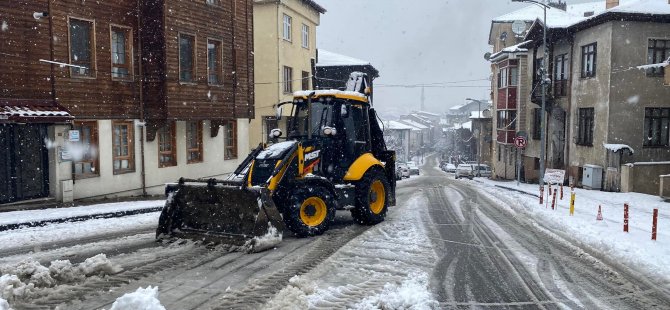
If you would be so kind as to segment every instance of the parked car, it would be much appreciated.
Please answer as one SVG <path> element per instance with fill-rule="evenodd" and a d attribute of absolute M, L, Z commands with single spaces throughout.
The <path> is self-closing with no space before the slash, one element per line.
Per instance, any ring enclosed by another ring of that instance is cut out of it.
<path fill-rule="evenodd" d="M 458 179 L 464 177 L 471 179 L 473 179 L 475 171 L 473 165 L 469 164 L 459 164 L 455 172 L 455 178 Z"/>
<path fill-rule="evenodd" d="M 409 174 L 412 175 L 419 175 L 420 173 L 419 169 L 415 162 L 411 161 L 410 160 L 407 164 L 409 168 Z"/>
<path fill-rule="evenodd" d="M 399 180 L 403 178 L 409 178 L 410 174 L 409 168 L 407 164 L 403 162 L 396 162 L 396 179 Z"/>
<path fill-rule="evenodd" d="M 456 171 L 456 165 L 450 163 L 446 163 L 442 166 L 442 170 L 449 173 L 452 173 Z"/>
<path fill-rule="evenodd" d="M 473 165 L 475 168 L 475 176 L 486 177 L 491 177 L 492 174 L 491 167 L 485 164 L 480 164 L 479 166 L 475 165 Z"/>

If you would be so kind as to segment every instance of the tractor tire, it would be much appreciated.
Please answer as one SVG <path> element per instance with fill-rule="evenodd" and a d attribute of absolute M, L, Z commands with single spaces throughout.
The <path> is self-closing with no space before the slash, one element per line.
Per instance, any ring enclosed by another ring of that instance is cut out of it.
<path fill-rule="evenodd" d="M 386 215 L 388 209 L 390 198 L 390 186 L 384 173 L 376 170 L 369 170 L 356 185 L 356 205 L 351 211 L 352 217 L 357 223 L 365 225 L 373 225 L 382 222 Z"/>
<path fill-rule="evenodd" d="M 319 235 L 326 231 L 335 217 L 336 208 L 334 203 L 335 197 L 330 191 L 320 185 L 315 187 L 297 188 L 291 191 L 286 205 L 283 209 L 283 215 L 284 221 L 288 229 L 295 233 L 298 237 L 303 237 Z"/>

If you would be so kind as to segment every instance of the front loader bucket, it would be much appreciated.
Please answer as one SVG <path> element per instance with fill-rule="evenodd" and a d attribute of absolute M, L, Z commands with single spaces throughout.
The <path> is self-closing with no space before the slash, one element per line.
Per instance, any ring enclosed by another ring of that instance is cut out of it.
<path fill-rule="evenodd" d="M 181 183 L 172 187 L 164 208 L 161 214 L 157 231 L 157 239 L 168 237 L 176 237 L 245 247 L 247 251 L 260 251 L 273 246 L 280 241 L 285 227 L 283 220 L 271 197 L 270 191 L 264 188 L 248 188 L 227 184 L 219 184 L 209 181 Z"/>

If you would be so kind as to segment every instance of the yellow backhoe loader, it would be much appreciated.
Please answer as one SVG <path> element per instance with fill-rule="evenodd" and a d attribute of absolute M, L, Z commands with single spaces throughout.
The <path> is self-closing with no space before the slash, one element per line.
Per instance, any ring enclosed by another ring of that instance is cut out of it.
<path fill-rule="evenodd" d="M 360 224 L 369 225 L 383 221 L 390 205 L 395 205 L 395 152 L 387 150 L 376 114 L 369 101 L 366 74 L 356 72 L 351 75 L 346 91 L 322 90 L 296 92 L 292 101 L 277 104 L 277 118 L 281 118 L 283 108 L 291 107 L 286 139 L 280 129 L 273 129 L 269 137 L 276 142 L 268 146 L 258 145 L 227 180 L 210 179 L 202 180 L 180 179 L 178 183 L 167 186 L 168 199 L 160 217 L 156 238 L 176 236 L 236 245 L 249 244 L 273 231 L 281 233 L 287 228 L 299 236 L 312 236 L 321 234 L 328 229 L 338 209 L 349 209 L 354 220 Z"/>

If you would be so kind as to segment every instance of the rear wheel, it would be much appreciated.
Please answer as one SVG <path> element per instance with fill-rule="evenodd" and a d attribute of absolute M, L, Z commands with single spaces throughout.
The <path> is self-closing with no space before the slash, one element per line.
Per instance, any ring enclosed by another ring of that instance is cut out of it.
<path fill-rule="evenodd" d="M 389 190 L 390 186 L 384 173 L 374 170 L 366 172 L 366 173 L 356 187 L 356 206 L 351 211 L 352 216 L 357 223 L 368 225 L 376 224 L 383 221 L 387 212 L 389 203 Z"/>
<path fill-rule="evenodd" d="M 309 187 L 305 188 L 298 188 L 291 192 L 288 205 L 284 209 L 284 220 L 288 228 L 300 237 L 319 235 L 326 231 L 333 220 L 335 216 L 334 196 L 328 190 L 322 187 Z"/>

